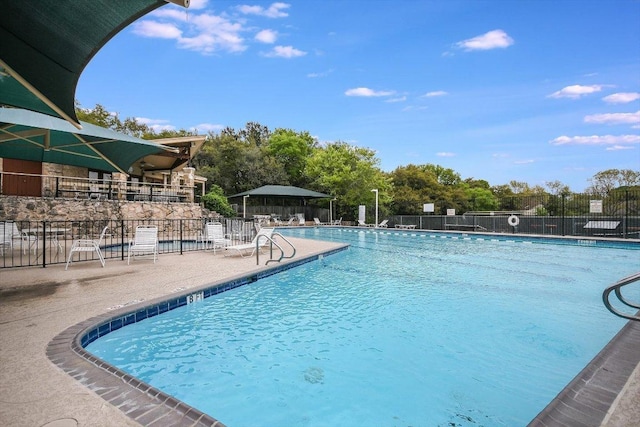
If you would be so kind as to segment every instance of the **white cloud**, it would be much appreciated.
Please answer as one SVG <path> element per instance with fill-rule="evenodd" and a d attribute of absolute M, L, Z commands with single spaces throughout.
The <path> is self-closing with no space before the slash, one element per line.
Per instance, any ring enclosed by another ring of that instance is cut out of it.
<path fill-rule="evenodd" d="M 215 132 L 220 131 L 225 128 L 225 126 L 220 124 L 216 124 L 202 123 L 204 124 L 199 124 L 191 128 L 199 132 Z"/>
<path fill-rule="evenodd" d="M 176 26 L 169 23 L 165 23 L 149 20 L 145 20 L 135 24 L 133 28 L 133 32 L 138 35 L 145 37 L 152 38 L 175 39 L 179 39 L 183 32 Z"/>
<path fill-rule="evenodd" d="M 311 73 L 307 74 L 307 77 L 312 78 L 326 77 L 334 71 L 334 69 L 331 69 L 324 72 L 315 73 Z"/>
<path fill-rule="evenodd" d="M 439 90 L 441 91 L 431 91 L 421 96 L 423 97 L 436 97 L 448 95 L 449 94 L 445 91 Z"/>
<path fill-rule="evenodd" d="M 608 147 L 604 150 L 609 151 L 617 151 L 634 149 L 634 147 L 633 146 L 629 146 L 613 145 L 615 146 Z"/>
<path fill-rule="evenodd" d="M 603 98 L 603 101 L 614 104 L 627 103 L 635 101 L 640 99 L 640 93 L 636 92 L 629 92 L 627 93 L 617 93 L 609 95 Z"/>
<path fill-rule="evenodd" d="M 376 91 L 369 88 L 363 87 L 357 87 L 359 88 L 348 89 L 345 93 L 346 96 L 369 97 L 381 97 L 393 95 L 396 92 L 392 91 Z"/>
<path fill-rule="evenodd" d="M 387 99 L 385 102 L 393 103 L 402 102 L 406 101 L 407 97 L 406 96 L 402 96 L 400 97 Z"/>
<path fill-rule="evenodd" d="M 627 146 L 633 144 L 640 144 L 640 135 L 594 135 L 590 136 L 575 136 L 571 137 L 567 136 L 561 136 L 549 141 L 553 145 L 612 145 L 610 146 L 622 145 Z"/>
<path fill-rule="evenodd" d="M 157 119 L 153 119 L 141 117 L 136 117 L 135 120 L 140 123 L 144 124 L 156 132 L 160 132 L 166 130 L 175 130 L 175 126 L 169 124 L 169 120 Z"/>
<path fill-rule="evenodd" d="M 527 159 L 523 160 L 520 160 L 514 161 L 514 164 L 530 164 L 535 163 L 535 160 L 531 159 Z"/>
<path fill-rule="evenodd" d="M 308 53 L 297 49 L 296 49 L 291 46 L 275 46 L 272 50 L 268 52 L 263 54 L 263 56 L 270 57 L 275 57 L 290 58 L 303 56 Z"/>
<path fill-rule="evenodd" d="M 241 52 L 247 49 L 241 34 L 244 30 L 243 25 L 231 21 L 226 18 L 207 13 L 197 14 L 191 14 L 187 17 L 180 9 L 163 9 L 153 14 L 153 17 L 163 21 L 145 20 L 135 24 L 133 28 L 134 33 L 146 37 L 163 38 L 176 40 L 180 48 L 191 50 L 207 55 L 219 51 L 234 52 Z M 181 25 L 185 29 L 180 29 Z"/>
<path fill-rule="evenodd" d="M 621 124 L 640 125 L 640 110 L 634 113 L 610 113 L 589 115 L 584 117 L 584 122 L 588 123 L 605 124 Z"/>
<path fill-rule="evenodd" d="M 266 29 L 258 32 L 255 36 L 255 40 L 256 40 L 263 43 L 269 44 L 273 44 L 276 40 L 278 35 L 276 31 Z"/>
<path fill-rule="evenodd" d="M 244 5 L 238 6 L 238 10 L 242 13 L 245 14 L 262 16 L 270 18 L 281 18 L 289 16 L 284 10 L 289 8 L 290 4 L 285 3 L 281 2 L 273 3 L 266 9 L 261 6 L 254 6 Z"/>
<path fill-rule="evenodd" d="M 452 152 L 438 152 L 437 151 L 436 156 L 441 157 L 452 157 L 456 156 L 456 154 Z"/>
<path fill-rule="evenodd" d="M 567 98 L 576 99 L 582 96 L 587 95 L 601 91 L 603 86 L 601 85 L 592 85 L 588 86 L 580 85 L 571 85 L 564 88 L 549 95 L 547 97 L 556 98 Z"/>
<path fill-rule="evenodd" d="M 189 6 L 188 10 L 197 10 L 204 9 L 208 4 L 208 0 L 191 0 Z"/>
<path fill-rule="evenodd" d="M 498 29 L 496 30 L 490 31 L 482 35 L 456 43 L 456 46 L 467 51 L 482 50 L 489 50 L 499 48 L 505 48 L 514 44 L 514 40 L 502 30 Z"/>

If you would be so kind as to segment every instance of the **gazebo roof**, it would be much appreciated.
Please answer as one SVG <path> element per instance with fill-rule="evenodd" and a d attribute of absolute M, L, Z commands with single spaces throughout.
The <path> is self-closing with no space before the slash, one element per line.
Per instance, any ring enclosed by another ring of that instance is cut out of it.
<path fill-rule="evenodd" d="M 228 197 L 233 198 L 248 196 L 281 197 L 316 198 L 329 198 L 333 196 L 314 191 L 293 186 L 271 185 L 266 185 L 261 187 L 240 193 Z"/>

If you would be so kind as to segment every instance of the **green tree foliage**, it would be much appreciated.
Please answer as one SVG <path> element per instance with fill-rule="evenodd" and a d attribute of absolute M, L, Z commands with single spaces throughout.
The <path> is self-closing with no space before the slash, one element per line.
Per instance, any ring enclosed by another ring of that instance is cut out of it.
<path fill-rule="evenodd" d="M 337 198 L 335 203 L 337 216 L 347 220 L 354 220 L 357 216 L 358 205 L 374 206 L 375 202 L 375 194 L 370 190 L 378 188 L 378 202 L 381 215 L 386 215 L 391 198 L 391 182 L 379 168 L 379 161 L 372 150 L 350 145 L 344 142 L 339 141 L 330 143 L 323 147 L 315 148 L 307 162 L 305 172 L 311 181 L 311 188 L 329 194 Z"/>
<path fill-rule="evenodd" d="M 590 181 L 592 185 L 588 188 L 588 193 L 595 195 L 599 195 L 604 196 L 613 190 L 620 187 L 627 187 L 640 185 L 640 171 L 612 169 L 610 169 L 596 173 Z"/>
<path fill-rule="evenodd" d="M 208 178 L 208 184 L 217 184 L 222 188 L 225 194 L 231 195 L 265 185 L 289 185 L 289 180 L 283 165 L 266 150 L 267 145 L 264 139 L 268 134 L 268 129 L 249 122 L 246 129 L 239 131 L 229 128 L 225 128 L 218 134 L 210 132 L 207 140 L 197 155 L 193 158 L 193 164 L 200 175 Z"/>
<path fill-rule="evenodd" d="M 145 124 L 139 122 L 134 118 L 130 117 L 122 121 L 117 115 L 106 110 L 104 106 L 97 104 L 93 109 L 86 109 L 76 106 L 76 110 L 79 120 L 122 133 L 144 139 L 150 140 L 155 139 L 176 137 L 196 135 L 196 132 L 188 131 L 183 129 L 177 130 L 173 130 L 165 129 L 157 132 Z"/>
<path fill-rule="evenodd" d="M 303 187 L 309 183 L 304 174 L 307 160 L 317 146 L 317 141 L 307 132 L 299 132 L 289 129 L 278 128 L 271 134 L 266 148 L 267 152 L 280 163 L 282 164 L 291 184 L 295 186 Z"/>
<path fill-rule="evenodd" d="M 230 217 L 235 216 L 235 213 L 224 194 L 222 188 L 217 185 L 212 185 L 210 188 L 208 193 L 202 196 L 202 200 L 204 207 L 221 215 L 225 217 Z"/>

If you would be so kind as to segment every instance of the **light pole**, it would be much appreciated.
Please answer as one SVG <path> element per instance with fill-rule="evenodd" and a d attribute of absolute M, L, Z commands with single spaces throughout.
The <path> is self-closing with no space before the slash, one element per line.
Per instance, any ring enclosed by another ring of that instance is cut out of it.
<path fill-rule="evenodd" d="M 332 198 L 334 199 L 330 199 L 330 205 L 329 220 L 329 224 L 332 225 L 333 225 L 332 208 L 332 202 L 337 200 L 337 198 Z"/>
<path fill-rule="evenodd" d="M 378 189 L 373 189 L 370 191 L 375 192 L 375 198 L 376 196 L 375 203 L 375 227 L 377 227 L 379 222 L 378 221 Z"/>
<path fill-rule="evenodd" d="M 243 218 L 246 218 L 246 199 L 251 195 L 244 195 L 243 198 Z"/>

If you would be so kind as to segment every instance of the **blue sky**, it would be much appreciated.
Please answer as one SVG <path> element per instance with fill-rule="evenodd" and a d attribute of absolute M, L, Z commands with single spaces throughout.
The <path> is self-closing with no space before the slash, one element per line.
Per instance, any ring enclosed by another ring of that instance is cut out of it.
<path fill-rule="evenodd" d="M 124 118 L 133 116 L 155 128 L 196 129 L 202 134 L 228 126 L 239 129 L 251 120 L 270 127 L 307 131 L 322 143 L 339 140 L 374 149 L 385 172 L 406 164 L 438 164 L 456 171 L 464 178 L 486 179 L 493 186 L 516 180 L 539 186 L 558 179 L 575 191 L 583 191 L 595 173 L 609 168 L 640 170 L 640 0 L 466 0 L 301 0 L 284 2 L 192 0 L 189 10 L 167 4 L 126 28 L 97 53 L 80 78 L 75 98 L 86 108 L 100 104 Z"/>

